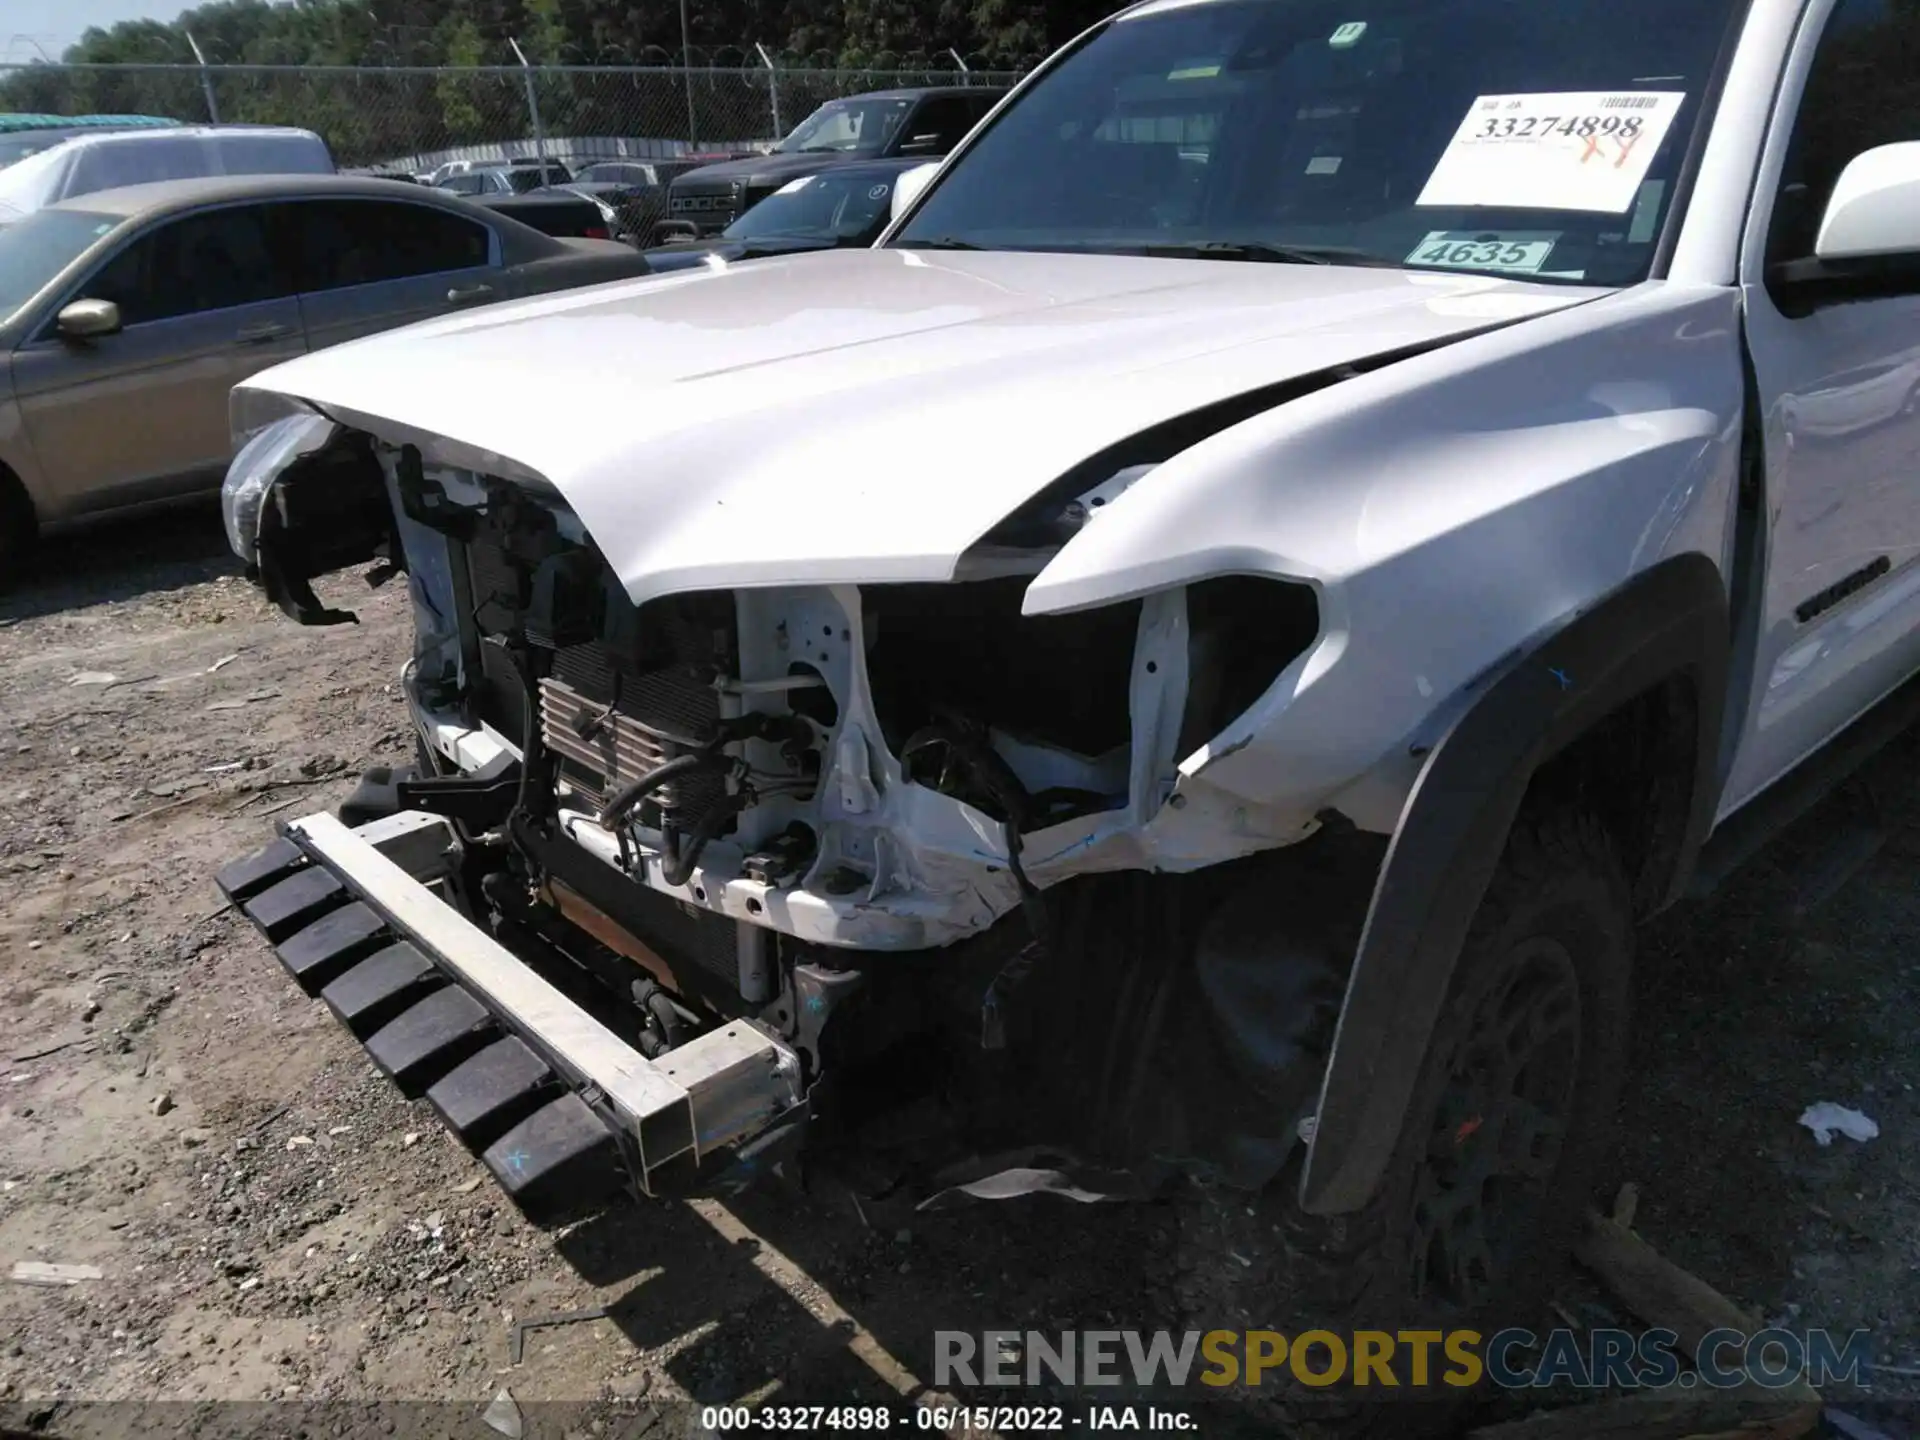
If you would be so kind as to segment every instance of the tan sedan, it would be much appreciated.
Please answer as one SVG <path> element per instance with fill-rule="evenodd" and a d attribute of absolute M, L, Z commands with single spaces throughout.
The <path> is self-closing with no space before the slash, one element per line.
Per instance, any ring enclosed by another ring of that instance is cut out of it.
<path fill-rule="evenodd" d="M 646 274 L 646 261 L 629 245 L 554 238 L 465 202 L 392 181 L 334 176 L 189 179 L 87 194 L 0 228 L 0 572 L 43 528 L 216 490 L 229 460 L 228 396 L 235 383 L 277 362 L 342 341 L 478 304 Z"/>

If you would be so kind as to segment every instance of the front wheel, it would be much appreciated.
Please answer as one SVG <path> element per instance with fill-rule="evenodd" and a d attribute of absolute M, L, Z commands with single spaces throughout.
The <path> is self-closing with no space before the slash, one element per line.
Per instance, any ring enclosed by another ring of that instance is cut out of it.
<path fill-rule="evenodd" d="M 1462 1392 L 1441 1382 L 1451 1366 L 1437 1345 L 1429 1357 L 1427 1388 L 1409 1388 L 1411 1358 L 1393 1337 L 1406 1330 L 1495 1330 L 1537 1323 L 1582 1214 L 1625 1062 L 1632 915 L 1627 883 L 1605 832 L 1589 816 L 1561 815 L 1517 826 L 1465 942 L 1388 1170 L 1372 1202 L 1351 1216 L 1309 1217 L 1297 1205 L 1299 1157 L 1253 1205 L 1218 1193 L 1192 1196 L 1182 1230 L 1194 1328 L 1280 1331 L 1291 1343 L 1306 1330 L 1332 1332 L 1345 1350 L 1317 1344 L 1267 1374 L 1249 1399 L 1304 1434 L 1410 1436 L 1445 1427 Z M 1355 1374 L 1354 1331 L 1386 1332 L 1369 1347 L 1393 1369 L 1398 1387 Z"/>
<path fill-rule="evenodd" d="M 24 573 L 37 539 L 37 524 L 33 506 L 3 465 L 0 465 L 0 590 Z"/>

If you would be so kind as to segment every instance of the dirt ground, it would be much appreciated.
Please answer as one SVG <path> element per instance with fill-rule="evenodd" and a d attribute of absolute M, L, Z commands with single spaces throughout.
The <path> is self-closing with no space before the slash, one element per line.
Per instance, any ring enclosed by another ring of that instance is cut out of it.
<path fill-rule="evenodd" d="M 0 1397 L 43 1426 L 77 1400 L 455 1400 L 456 1433 L 484 1435 L 479 1411 L 502 1385 L 522 1404 L 885 1400 L 932 1378 L 933 1330 L 1177 1325 L 1181 1262 L 1169 1206 L 1085 1206 L 1042 1198 L 936 1214 L 899 1214 L 839 1192 L 773 1190 L 730 1203 L 654 1204 L 556 1235 L 525 1225 L 428 1111 L 398 1099 L 319 1004 L 304 999 L 246 925 L 220 909 L 210 875 L 289 818 L 337 804 L 362 766 L 409 754 L 396 678 L 407 635 L 403 584 L 368 595 L 357 576 L 335 577 L 327 597 L 360 610 L 362 625 L 306 631 L 277 616 L 234 571 L 213 516 L 199 512 L 58 541 L 0 603 L 0 1260 L 97 1265 L 102 1277 L 60 1290 L 0 1282 Z M 1644 938 L 1637 979 L 1638 1045 L 1612 1178 L 1640 1184 L 1639 1230 L 1665 1253 L 1767 1318 L 1873 1333 L 1882 1396 L 1920 1394 L 1920 972 L 1916 745 L 1903 743 L 1868 778 L 1894 833 L 1872 865 L 1803 924 L 1782 919 L 1797 851 L 1766 857 L 1714 905 L 1664 918 Z M 1796 1117 L 1823 1099 L 1863 1109 L 1881 1126 L 1877 1140 L 1818 1148 Z M 592 1307 L 607 1318 L 526 1332 L 522 1363 L 509 1363 L 514 1320 Z M 1588 1324 L 1623 1320 L 1576 1284 L 1562 1307 Z M 1841 801 L 1814 824 L 1843 823 Z"/>

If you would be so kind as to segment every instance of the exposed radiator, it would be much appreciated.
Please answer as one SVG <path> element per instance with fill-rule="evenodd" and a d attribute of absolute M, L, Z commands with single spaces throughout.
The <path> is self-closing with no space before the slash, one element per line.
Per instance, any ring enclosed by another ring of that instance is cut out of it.
<path fill-rule="evenodd" d="M 590 700 L 562 681 L 550 677 L 540 680 L 542 739 L 549 750 L 565 758 L 598 782 L 602 799 L 625 784 L 663 764 L 672 755 L 667 745 L 607 702 Z M 670 784 L 655 794 L 660 804 L 670 807 L 678 800 Z"/>
<path fill-rule="evenodd" d="M 561 758 L 570 778 L 602 799 L 676 755 L 700 746 L 712 735 L 720 716 L 719 699 L 711 684 L 687 668 L 677 667 L 641 674 L 617 674 L 603 646 L 589 643 L 556 651 L 552 674 L 540 681 L 541 734 L 546 746 Z M 725 781 L 718 773 L 687 775 L 655 792 L 650 803 L 686 829 L 725 795 Z"/>

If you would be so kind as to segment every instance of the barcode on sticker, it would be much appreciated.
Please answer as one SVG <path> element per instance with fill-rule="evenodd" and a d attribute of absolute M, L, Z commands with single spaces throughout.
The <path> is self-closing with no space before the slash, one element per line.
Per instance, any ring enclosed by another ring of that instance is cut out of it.
<path fill-rule="evenodd" d="M 1632 96 L 1609 97 L 1602 101 L 1601 108 L 1610 110 L 1629 109 L 1652 109 L 1658 105 L 1661 97 L 1654 95 Z"/>

